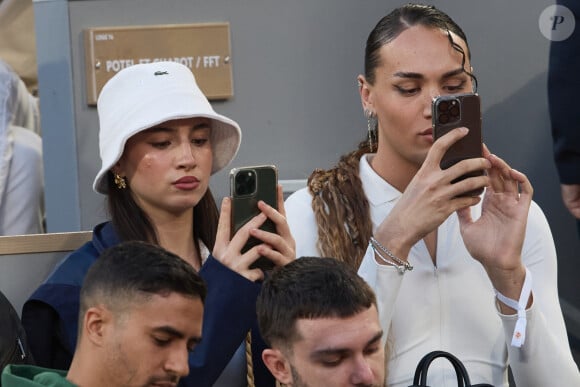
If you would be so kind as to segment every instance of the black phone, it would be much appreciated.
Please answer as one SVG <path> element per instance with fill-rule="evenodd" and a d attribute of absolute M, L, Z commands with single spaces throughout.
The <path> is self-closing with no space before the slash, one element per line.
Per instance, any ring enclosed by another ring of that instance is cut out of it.
<path fill-rule="evenodd" d="M 274 208 L 278 208 L 277 197 L 277 188 L 278 174 L 276 166 L 272 165 L 261 165 L 233 168 L 230 173 L 231 219 L 231 237 L 245 224 L 260 212 L 257 206 L 258 201 L 263 201 Z M 271 270 L 275 265 L 268 259 L 264 257 L 259 257 L 250 267 L 265 270 Z M 251 236 L 241 251 L 243 253 L 263 242 Z M 266 231 L 274 233 L 276 232 L 275 224 L 268 218 L 260 228 Z"/>
<path fill-rule="evenodd" d="M 466 127 L 470 130 L 467 135 L 452 145 L 445 154 L 442 159 L 440 165 L 442 169 L 446 169 L 458 162 L 465 159 L 482 157 L 482 123 L 481 104 L 479 95 L 475 93 L 467 93 L 465 94 L 449 95 L 439 96 L 433 99 L 432 106 L 432 115 L 433 135 L 435 141 L 439 138 L 455 128 L 462 127 Z M 467 173 L 452 181 L 454 183 L 469 177 L 480 176 L 484 174 L 484 170 Z M 483 188 L 466 192 L 459 196 L 478 196 L 483 192 Z"/>

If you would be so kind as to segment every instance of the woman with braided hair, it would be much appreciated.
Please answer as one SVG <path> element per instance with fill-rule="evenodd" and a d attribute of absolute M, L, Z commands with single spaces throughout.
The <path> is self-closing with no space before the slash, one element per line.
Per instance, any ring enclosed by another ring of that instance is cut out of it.
<path fill-rule="evenodd" d="M 409 4 L 396 9 L 380 20 L 368 37 L 365 54 L 365 74 L 357 76 L 362 107 L 368 119 L 368 138 L 354 151 L 342 157 L 335 167 L 327 171 L 315 170 L 308 182 L 308 187 L 295 193 L 286 200 L 287 219 L 296 243 L 297 256 L 334 256 L 353 265 L 377 293 L 381 322 L 392 343 L 389 358 L 388 386 L 410 386 L 416 363 L 431 350 L 446 350 L 460 357 L 473 381 L 508 387 L 508 365 L 512 370 L 517 385 L 529 387 L 555 385 L 580 385 L 580 375 L 571 355 L 557 291 L 556 254 L 549 226 L 542 211 L 532 200 L 533 189 L 526 176 L 483 147 L 483 157 L 464 160 L 447 169 L 441 169 L 440 162 L 447 149 L 468 133 L 468 128 L 456 128 L 434 142 L 430 104 L 435 96 L 475 92 L 476 80 L 472 73 L 470 52 L 464 32 L 448 15 L 432 6 Z M 447 385 L 455 380 L 455 370 L 441 363 L 429 373 L 430 386 Z M 484 169 L 484 175 L 455 181 L 460 175 Z M 485 193 L 479 196 L 466 196 L 461 194 L 485 187 Z"/>

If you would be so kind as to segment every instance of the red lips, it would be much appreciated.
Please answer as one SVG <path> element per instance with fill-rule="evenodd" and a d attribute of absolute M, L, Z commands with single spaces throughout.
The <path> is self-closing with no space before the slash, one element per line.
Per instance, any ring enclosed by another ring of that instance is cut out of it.
<path fill-rule="evenodd" d="M 192 176 L 186 176 L 184 177 L 183 177 L 174 182 L 174 184 L 187 184 L 199 182 L 199 181 L 196 177 Z"/>
<path fill-rule="evenodd" d="M 192 190 L 198 187 L 200 182 L 196 177 L 192 176 L 185 176 L 175 181 L 173 184 L 175 187 L 181 190 Z"/>

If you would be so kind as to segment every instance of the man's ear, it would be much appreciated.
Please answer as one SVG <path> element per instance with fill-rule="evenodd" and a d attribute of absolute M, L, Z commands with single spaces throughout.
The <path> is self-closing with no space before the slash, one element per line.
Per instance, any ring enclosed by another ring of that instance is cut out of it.
<path fill-rule="evenodd" d="M 292 374 L 290 364 L 284 355 L 281 351 L 277 349 L 268 348 L 262 351 L 262 356 L 263 362 L 275 378 L 281 383 L 287 385 L 292 385 Z"/>
<path fill-rule="evenodd" d="M 102 305 L 99 305 L 88 309 L 85 314 L 83 320 L 83 326 L 79 328 L 82 329 L 82 336 L 85 336 L 93 345 L 101 347 L 104 343 L 108 325 L 112 324 L 112 316 L 110 311 Z"/>

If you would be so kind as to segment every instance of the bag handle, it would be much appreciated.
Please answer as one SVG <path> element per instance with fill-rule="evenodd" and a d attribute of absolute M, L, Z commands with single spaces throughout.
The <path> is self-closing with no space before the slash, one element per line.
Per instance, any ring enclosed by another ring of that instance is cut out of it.
<path fill-rule="evenodd" d="M 436 350 L 425 355 L 420 361 L 416 369 L 413 381 L 413 385 L 408 387 L 427 387 L 427 372 L 431 363 L 437 358 L 443 357 L 450 361 L 456 372 L 458 387 L 494 387 L 489 384 L 483 384 L 471 385 L 470 379 L 466 369 L 462 362 L 456 357 L 450 353 L 445 351 Z"/>

